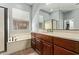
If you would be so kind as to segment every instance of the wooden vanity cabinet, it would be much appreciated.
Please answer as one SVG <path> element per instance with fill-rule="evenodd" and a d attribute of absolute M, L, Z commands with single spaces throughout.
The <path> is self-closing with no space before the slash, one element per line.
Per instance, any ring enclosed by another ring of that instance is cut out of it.
<path fill-rule="evenodd" d="M 60 37 L 51 36 L 43 34 L 36 33 L 32 33 L 32 37 L 31 44 L 32 48 L 37 52 L 39 53 L 37 54 L 44 55 L 75 55 L 79 54 L 79 42 L 78 41 L 74 41 L 69 39 L 60 38 Z"/>

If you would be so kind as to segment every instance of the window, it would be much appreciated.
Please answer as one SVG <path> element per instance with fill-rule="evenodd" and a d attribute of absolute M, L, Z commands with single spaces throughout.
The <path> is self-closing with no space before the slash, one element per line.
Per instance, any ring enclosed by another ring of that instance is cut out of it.
<path fill-rule="evenodd" d="M 27 29 L 29 28 L 29 22 L 27 21 L 15 20 L 13 20 L 14 29 L 16 30 Z"/>
<path fill-rule="evenodd" d="M 27 11 L 15 8 L 12 8 L 12 12 L 13 24 L 13 30 L 29 30 L 29 24 L 30 22 L 29 15 L 30 17 L 29 12 L 27 12 Z"/>

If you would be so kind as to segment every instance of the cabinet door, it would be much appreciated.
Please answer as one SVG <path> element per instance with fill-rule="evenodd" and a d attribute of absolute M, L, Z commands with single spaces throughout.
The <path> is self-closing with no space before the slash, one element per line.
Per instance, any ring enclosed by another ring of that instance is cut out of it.
<path fill-rule="evenodd" d="M 54 45 L 54 55 L 72 55 L 77 54 L 73 52 L 65 49 L 58 46 Z"/>
<path fill-rule="evenodd" d="M 41 40 L 37 38 L 36 41 L 36 51 L 40 54 L 42 54 L 42 44 Z"/>
<path fill-rule="evenodd" d="M 67 39 L 55 37 L 54 41 L 54 45 L 55 44 L 64 48 L 75 52 L 78 53 L 79 53 L 79 42 Z"/>
<path fill-rule="evenodd" d="M 51 44 L 49 44 L 45 42 L 43 42 L 43 55 L 52 55 L 53 53 L 53 45 Z"/>

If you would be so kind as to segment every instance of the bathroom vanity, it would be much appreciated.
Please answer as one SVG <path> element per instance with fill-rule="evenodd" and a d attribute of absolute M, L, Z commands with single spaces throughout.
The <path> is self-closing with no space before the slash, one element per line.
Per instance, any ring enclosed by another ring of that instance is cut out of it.
<path fill-rule="evenodd" d="M 74 34 L 70 33 L 72 34 L 68 33 L 61 33 L 63 32 L 59 33 L 50 33 L 36 32 L 32 32 L 31 35 L 32 35 L 31 44 L 32 47 L 38 54 L 43 55 L 78 55 L 79 53 L 79 35 L 78 34 Z"/>

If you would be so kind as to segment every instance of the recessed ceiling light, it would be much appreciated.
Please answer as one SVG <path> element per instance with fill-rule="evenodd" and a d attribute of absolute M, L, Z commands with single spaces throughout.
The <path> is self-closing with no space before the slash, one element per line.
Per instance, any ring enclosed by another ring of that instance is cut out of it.
<path fill-rule="evenodd" d="M 49 5 L 49 3 L 46 3 L 46 5 Z"/>

